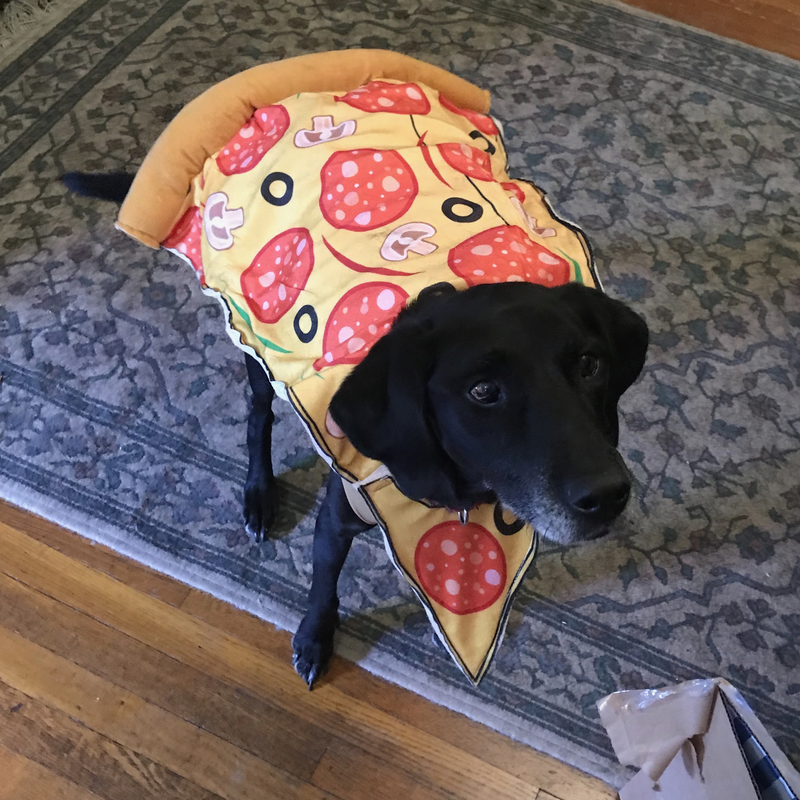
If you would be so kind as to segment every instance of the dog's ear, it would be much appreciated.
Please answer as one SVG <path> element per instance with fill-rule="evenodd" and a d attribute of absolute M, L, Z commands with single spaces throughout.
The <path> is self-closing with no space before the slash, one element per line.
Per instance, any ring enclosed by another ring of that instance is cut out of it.
<path fill-rule="evenodd" d="M 410 498 L 454 509 L 459 508 L 460 482 L 457 467 L 442 448 L 428 410 L 427 386 L 434 366 L 436 349 L 435 331 L 426 314 L 451 293 L 449 289 L 438 289 L 421 296 L 398 320 L 388 334 L 381 338 L 347 378 L 335 395 L 330 406 L 331 416 L 358 451 L 385 464 L 402 492 Z"/>
<path fill-rule="evenodd" d="M 575 283 L 571 283 L 559 288 L 563 298 L 580 317 L 583 324 L 606 342 L 613 356 L 610 383 L 610 388 L 616 400 L 630 387 L 640 374 L 644 365 L 649 339 L 649 331 L 644 319 L 623 302 L 609 297 L 600 291 Z"/>
<path fill-rule="evenodd" d="M 616 407 L 621 396 L 637 379 L 644 366 L 649 340 L 649 329 L 644 319 L 623 302 L 609 297 L 598 290 L 573 283 L 558 288 L 563 298 L 580 317 L 583 324 L 605 341 L 612 355 L 610 367 L 609 392 L 607 410 L 614 431 L 618 430 Z"/>

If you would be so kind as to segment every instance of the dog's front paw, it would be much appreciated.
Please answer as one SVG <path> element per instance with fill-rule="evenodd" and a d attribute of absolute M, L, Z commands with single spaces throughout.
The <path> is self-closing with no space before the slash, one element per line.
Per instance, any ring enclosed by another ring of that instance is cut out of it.
<path fill-rule="evenodd" d="M 306 683 L 311 691 L 315 682 L 327 672 L 333 652 L 334 633 L 339 623 L 338 613 L 334 611 L 321 614 L 310 612 L 304 617 L 292 641 L 294 654 L 293 665 L 298 674 Z"/>
<path fill-rule="evenodd" d="M 246 531 L 257 544 L 264 541 L 275 519 L 276 495 L 276 486 L 274 480 L 265 486 L 260 484 L 249 484 L 245 486 L 244 501 L 244 507 L 243 511 Z"/>

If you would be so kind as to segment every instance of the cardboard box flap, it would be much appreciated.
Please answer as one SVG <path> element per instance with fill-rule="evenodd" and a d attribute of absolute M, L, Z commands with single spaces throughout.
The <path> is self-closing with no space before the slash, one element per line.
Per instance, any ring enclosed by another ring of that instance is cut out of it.
<path fill-rule="evenodd" d="M 712 680 L 697 680 L 664 689 L 616 692 L 601 700 L 598 705 L 601 720 L 608 733 L 620 764 L 641 768 L 648 776 L 655 783 L 688 739 L 707 733 L 716 692 L 716 682 Z"/>
<path fill-rule="evenodd" d="M 639 767 L 640 771 L 620 792 L 621 800 L 769 800 L 797 800 L 800 793 L 800 776 L 737 690 L 722 678 L 692 681 L 658 690 L 616 692 L 597 703 L 601 719 L 607 730 L 618 758 L 623 764 Z"/>

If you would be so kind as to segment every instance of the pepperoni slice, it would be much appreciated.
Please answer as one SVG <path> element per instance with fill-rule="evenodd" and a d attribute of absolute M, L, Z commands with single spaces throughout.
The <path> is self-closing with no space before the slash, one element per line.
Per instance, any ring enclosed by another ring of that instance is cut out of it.
<path fill-rule="evenodd" d="M 525 194 L 523 190 L 516 183 L 510 182 L 504 182 L 500 184 L 503 189 L 508 193 L 514 195 L 518 199 L 520 203 L 523 203 L 525 199 Z"/>
<path fill-rule="evenodd" d="M 320 208 L 324 218 L 334 227 L 354 231 L 371 230 L 393 222 L 406 213 L 411 206 L 418 193 L 418 184 L 415 175 L 405 160 L 396 151 L 365 149 L 338 152 L 331 156 L 322 168 L 321 179 Z"/>
<path fill-rule="evenodd" d="M 482 133 L 488 135 L 498 135 L 499 131 L 494 121 L 488 116 L 468 109 L 464 109 L 457 106 L 444 95 L 440 93 L 439 100 L 442 107 L 451 112 L 459 115 L 467 119 Z"/>
<path fill-rule="evenodd" d="M 201 252 L 202 216 L 198 207 L 194 205 L 186 211 L 167 237 L 161 243 L 164 248 L 175 251 L 190 261 L 202 284 L 205 285 L 204 275 Z"/>
<path fill-rule="evenodd" d="M 293 305 L 305 286 L 314 264 L 313 244 L 309 231 L 304 228 L 292 228 L 274 237 L 260 250 L 249 267 L 242 272 L 241 279 L 242 292 L 248 305 L 257 319 L 266 324 L 272 324 L 280 320 Z"/>
<path fill-rule="evenodd" d="M 492 173 L 490 157 L 487 153 L 478 149 L 465 144 L 453 143 L 436 145 L 444 159 L 451 167 L 471 178 L 482 181 L 493 181 L 494 177 Z"/>
<path fill-rule="evenodd" d="M 258 109 L 248 121 L 222 149 L 216 159 L 220 171 L 227 176 L 248 172 L 256 166 L 267 152 L 281 139 L 289 126 L 289 114 L 282 105 L 274 105 Z"/>
<path fill-rule="evenodd" d="M 360 285 L 350 290 L 338 301 L 327 322 L 323 340 L 323 356 L 314 363 L 314 369 L 320 371 L 323 367 L 341 364 L 357 364 L 363 359 L 378 339 L 387 333 L 400 310 L 404 307 L 409 295 L 398 286 L 387 282 L 374 282 Z"/>
<path fill-rule="evenodd" d="M 475 523 L 463 525 L 456 521 L 449 521 L 438 524 L 426 532 L 420 540 L 415 551 L 415 567 L 420 584 L 429 596 L 452 613 L 463 615 L 478 612 L 494 604 L 502 595 L 506 584 L 507 572 L 505 555 L 496 538 L 484 527 Z"/>
<path fill-rule="evenodd" d="M 373 112 L 384 112 L 400 114 L 412 114 L 423 115 L 429 113 L 431 107 L 430 102 L 418 85 L 414 83 L 393 84 L 382 81 L 373 81 L 366 85 L 349 92 L 343 96 L 333 98 L 337 101 L 343 102 L 362 111 Z"/>
<path fill-rule="evenodd" d="M 455 247 L 448 253 L 448 266 L 471 286 L 479 284 L 518 281 L 522 281 L 549 286 L 557 286 L 568 282 L 570 274 L 569 263 L 529 238 L 519 226 L 499 226 L 473 236 Z"/>

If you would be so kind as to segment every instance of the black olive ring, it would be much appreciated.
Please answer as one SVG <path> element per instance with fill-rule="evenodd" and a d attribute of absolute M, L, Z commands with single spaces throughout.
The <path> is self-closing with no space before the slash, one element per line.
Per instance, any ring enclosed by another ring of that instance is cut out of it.
<path fill-rule="evenodd" d="M 284 206 L 291 200 L 293 193 L 293 179 L 285 173 L 281 172 L 275 172 L 268 174 L 261 185 L 261 194 L 264 200 L 273 205 L 278 206 Z M 275 196 L 271 190 L 272 184 L 279 181 L 284 183 L 286 188 L 282 196 Z"/>
<path fill-rule="evenodd" d="M 302 343 L 310 343 L 314 338 L 318 329 L 318 317 L 314 308 L 310 305 L 305 305 L 298 310 L 293 323 L 295 333 Z M 300 328 L 300 322 L 303 316 L 308 316 L 311 324 L 309 331 L 305 332 Z"/>
<path fill-rule="evenodd" d="M 483 216 L 483 208 L 478 204 L 463 198 L 453 197 L 444 201 L 442 205 L 442 211 L 448 219 L 455 222 L 468 223 L 477 221 Z M 454 210 L 456 206 L 466 206 L 469 210 L 469 214 L 459 214 Z"/>
<path fill-rule="evenodd" d="M 499 500 L 495 505 L 493 516 L 494 522 L 496 527 L 500 533 L 506 536 L 511 536 L 517 533 L 524 527 L 525 523 L 518 519 L 511 523 L 507 523 L 503 517 L 503 509 Z"/>

